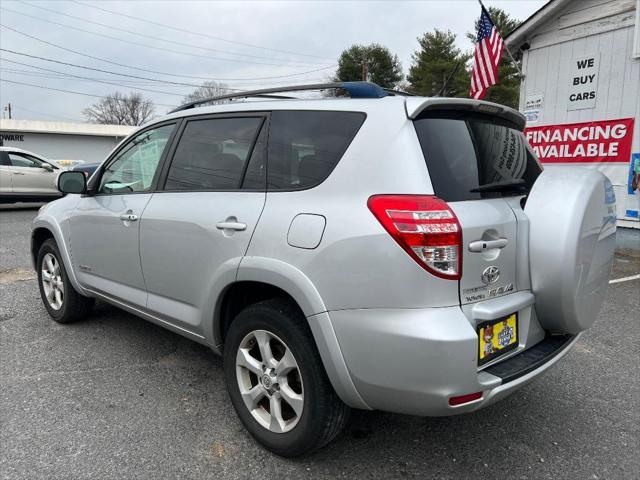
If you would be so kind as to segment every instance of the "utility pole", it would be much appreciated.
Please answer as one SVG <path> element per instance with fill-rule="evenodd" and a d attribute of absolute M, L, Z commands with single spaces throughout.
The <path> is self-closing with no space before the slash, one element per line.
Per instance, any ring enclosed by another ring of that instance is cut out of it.
<path fill-rule="evenodd" d="M 363 47 L 362 51 L 361 64 L 362 68 L 361 75 L 361 81 L 369 81 L 369 73 L 370 63 L 372 60 L 371 56 L 371 52 L 367 47 Z"/>
<path fill-rule="evenodd" d="M 4 110 L 8 112 L 8 119 L 11 119 L 12 117 L 11 103 L 8 103 Z"/>

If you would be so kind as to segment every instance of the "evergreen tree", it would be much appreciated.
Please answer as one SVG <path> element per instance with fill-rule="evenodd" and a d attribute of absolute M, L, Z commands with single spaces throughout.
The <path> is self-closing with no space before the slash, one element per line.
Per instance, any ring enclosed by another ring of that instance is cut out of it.
<path fill-rule="evenodd" d="M 401 64 L 397 55 L 393 55 L 388 48 L 378 44 L 372 44 L 370 45 L 354 45 L 342 52 L 338 61 L 338 68 L 334 80 L 337 81 L 354 81 L 367 80 L 375 83 L 385 88 L 389 88 L 393 89 L 403 78 Z"/>
<path fill-rule="evenodd" d="M 422 96 L 433 96 L 464 97 L 469 95 L 469 74 L 466 69 L 466 64 L 470 58 L 470 54 L 464 53 L 455 46 L 456 35 L 449 31 L 443 31 L 436 29 L 432 32 L 428 32 L 418 39 L 420 49 L 412 55 L 413 62 L 410 68 L 408 78 L 411 92 Z"/>

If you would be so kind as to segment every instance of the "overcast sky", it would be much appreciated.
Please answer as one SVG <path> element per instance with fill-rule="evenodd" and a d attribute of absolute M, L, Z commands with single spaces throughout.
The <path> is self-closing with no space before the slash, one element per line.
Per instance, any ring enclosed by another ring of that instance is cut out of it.
<path fill-rule="evenodd" d="M 222 80 L 232 88 L 247 89 L 327 80 L 332 75 L 340 52 L 354 43 L 381 43 L 400 57 L 405 75 L 411 63 L 411 55 L 418 48 L 417 37 L 435 28 L 452 30 L 457 35 L 459 48 L 470 50 L 472 46 L 465 36 L 481 12 L 477 0 L 419 1 L 231 2 L 197 1 L 103 1 L 88 0 L 30 1 L 0 0 L 0 48 L 52 60 L 129 75 L 185 84 L 198 84 L 204 79 Z M 166 92 L 140 92 L 155 101 L 158 115 L 178 104 L 194 87 L 160 83 L 74 67 L 8 52 L 0 51 L 0 102 L 3 108 L 11 101 L 14 118 L 56 121 L 83 121 L 82 110 L 100 99 L 11 83 L 17 82 L 95 95 L 104 95 L 118 90 L 127 92 L 136 87 Z M 545 0 L 485 0 L 485 5 L 500 7 L 516 18 L 525 19 L 544 4 Z M 122 84 L 118 86 L 62 76 L 58 72 Z"/>

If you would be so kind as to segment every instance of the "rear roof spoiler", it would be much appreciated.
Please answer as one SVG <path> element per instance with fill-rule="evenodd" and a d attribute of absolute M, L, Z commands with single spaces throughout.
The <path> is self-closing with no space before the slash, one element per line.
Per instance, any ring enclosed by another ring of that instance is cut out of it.
<path fill-rule="evenodd" d="M 526 118 L 519 112 L 509 107 L 495 103 L 471 99 L 442 97 L 434 97 L 430 98 L 420 97 L 408 97 L 405 101 L 407 116 L 411 119 L 416 119 L 423 111 L 448 110 L 466 110 L 498 116 L 516 125 L 521 131 L 524 130 L 526 123 Z"/>

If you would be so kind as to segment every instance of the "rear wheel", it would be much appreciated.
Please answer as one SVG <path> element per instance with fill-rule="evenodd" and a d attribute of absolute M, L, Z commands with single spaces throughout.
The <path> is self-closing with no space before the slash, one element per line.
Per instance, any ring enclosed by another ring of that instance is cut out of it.
<path fill-rule="evenodd" d="M 305 318 L 296 306 L 282 298 L 262 302 L 249 306 L 238 315 L 231 325 L 225 343 L 224 366 L 228 390 L 235 409 L 246 428 L 265 448 L 277 454 L 288 457 L 298 456 L 323 446 L 332 440 L 342 429 L 348 418 L 349 409 L 336 395 L 329 381 Z"/>
<path fill-rule="evenodd" d="M 94 303 L 94 299 L 82 296 L 74 289 L 69 280 L 57 246 L 53 239 L 48 239 L 41 245 L 37 259 L 37 269 L 39 288 L 44 306 L 52 319 L 59 323 L 69 323 L 85 317 L 90 311 Z"/>

